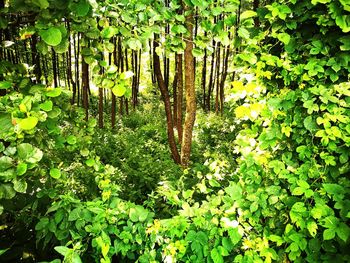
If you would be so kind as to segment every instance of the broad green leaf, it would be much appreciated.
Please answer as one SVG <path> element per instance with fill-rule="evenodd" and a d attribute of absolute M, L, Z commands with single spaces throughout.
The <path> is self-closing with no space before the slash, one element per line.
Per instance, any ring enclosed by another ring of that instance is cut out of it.
<path fill-rule="evenodd" d="M 49 172 L 51 177 L 55 179 L 57 179 L 61 177 L 61 173 L 59 169 L 57 168 L 53 168 L 49 170 L 51 171 Z"/>
<path fill-rule="evenodd" d="M 30 116 L 30 117 L 23 119 L 21 119 L 18 123 L 19 127 L 23 130 L 30 130 L 34 129 L 38 122 L 38 118 L 33 116 Z"/>
<path fill-rule="evenodd" d="M 115 95 L 119 97 L 121 97 L 125 94 L 126 90 L 126 89 L 124 85 L 117 85 L 113 87 L 112 91 L 114 94 Z"/>
<path fill-rule="evenodd" d="M 215 249 L 212 249 L 210 254 L 212 259 L 214 263 L 224 263 L 224 260 L 222 256 L 218 250 L 216 249 L 218 248 L 213 248 Z"/>
<path fill-rule="evenodd" d="M 305 118 L 303 123 L 305 128 L 309 131 L 312 132 L 316 131 L 318 128 L 318 127 L 315 120 L 311 117 L 313 116 L 309 116 Z"/>
<path fill-rule="evenodd" d="M 66 140 L 68 144 L 72 145 L 76 144 L 77 140 L 76 136 L 72 135 L 69 135 Z"/>
<path fill-rule="evenodd" d="M 12 87 L 12 83 L 8 81 L 0 81 L 0 90 L 3 89 L 8 89 Z"/>
<path fill-rule="evenodd" d="M 95 160 L 93 159 L 89 159 L 85 161 L 86 165 L 90 167 L 94 166 L 95 164 Z"/>
<path fill-rule="evenodd" d="M 105 27 L 101 32 L 101 37 L 105 39 L 109 39 L 113 37 L 114 35 L 118 33 L 118 31 L 115 27 L 107 26 L 109 27 Z"/>
<path fill-rule="evenodd" d="M 143 49 L 142 48 L 142 44 L 140 40 L 136 38 L 133 38 L 129 39 L 127 43 L 130 49 L 135 50 Z"/>
<path fill-rule="evenodd" d="M 78 253 L 77 252 L 73 252 L 72 257 L 72 263 L 82 263 L 82 261 Z"/>
<path fill-rule="evenodd" d="M 49 2 L 46 0 L 32 0 L 32 3 L 36 5 L 41 9 L 47 9 L 49 6 Z"/>
<path fill-rule="evenodd" d="M 290 38 L 291 39 L 289 34 L 285 33 L 279 33 L 277 36 L 278 39 L 286 45 L 290 42 Z"/>
<path fill-rule="evenodd" d="M 5 249 L 0 249 L 0 256 L 4 254 L 4 253 L 10 249 L 11 248 L 7 248 Z M 3 206 L 0 205 L 0 216 L 2 214 L 3 210 Z"/>
<path fill-rule="evenodd" d="M 16 194 L 15 190 L 14 190 L 12 185 L 8 183 L 2 184 L 1 182 L 0 184 L 0 199 L 12 199 Z"/>
<path fill-rule="evenodd" d="M 350 233 L 350 227 L 344 223 L 340 223 L 336 230 L 336 232 L 340 239 L 342 239 L 345 243 L 349 239 Z"/>
<path fill-rule="evenodd" d="M 114 81 L 113 81 L 109 79 L 105 78 L 106 79 L 103 79 L 102 83 L 102 87 L 105 88 L 109 89 L 113 87 L 114 85 Z"/>
<path fill-rule="evenodd" d="M 323 235 L 323 239 L 326 240 L 330 240 L 334 238 L 335 236 L 335 229 L 326 229 L 325 231 L 324 229 Z"/>
<path fill-rule="evenodd" d="M 62 40 L 62 34 L 60 30 L 58 28 L 54 27 L 50 27 L 49 29 L 45 30 L 41 30 L 40 29 L 39 34 L 45 43 L 51 46 L 56 46 L 60 44 Z"/>
<path fill-rule="evenodd" d="M 198 48 L 194 48 L 192 51 L 193 56 L 198 58 L 202 58 L 204 55 L 204 51 L 202 49 Z"/>
<path fill-rule="evenodd" d="M 242 27 L 240 27 L 237 32 L 239 36 L 243 38 L 244 39 L 248 39 L 250 38 L 250 34 L 248 30 L 246 28 Z"/>
<path fill-rule="evenodd" d="M 124 80 L 127 79 L 128 79 L 134 76 L 134 73 L 131 71 L 126 71 L 120 74 L 120 79 Z"/>
<path fill-rule="evenodd" d="M 57 246 L 53 248 L 60 254 L 64 256 L 65 256 L 72 250 L 64 246 Z"/>
<path fill-rule="evenodd" d="M 12 121 L 11 114 L 5 113 L 0 112 L 0 128 L 1 126 L 0 133 L 0 137 L 5 137 L 6 135 L 13 126 Z"/>
<path fill-rule="evenodd" d="M 183 25 L 176 25 L 171 28 L 171 32 L 175 33 L 176 34 L 184 34 L 188 31 L 187 30 Z"/>
<path fill-rule="evenodd" d="M 23 143 L 19 145 L 18 145 L 17 149 L 19 158 L 24 161 L 28 162 L 29 163 L 35 163 L 39 162 L 42 158 L 43 154 L 41 150 L 27 143 Z"/>
<path fill-rule="evenodd" d="M 249 10 L 247 10 L 243 12 L 240 16 L 240 20 L 242 21 L 249 18 L 257 16 L 257 13 L 255 11 Z"/>
<path fill-rule="evenodd" d="M 13 159 L 7 156 L 3 156 L 1 157 L 0 158 L 0 172 L 2 172 L 13 166 Z"/>
<path fill-rule="evenodd" d="M 307 225 L 306 225 L 309 232 L 312 237 L 315 237 L 316 236 L 318 227 L 315 221 L 311 220 L 307 222 Z"/>
<path fill-rule="evenodd" d="M 27 185 L 26 181 L 22 180 L 15 180 L 13 181 L 14 187 L 14 189 L 16 192 L 25 193 L 27 189 Z"/>
<path fill-rule="evenodd" d="M 234 229 L 230 229 L 229 232 L 228 230 L 229 236 L 233 244 L 234 245 L 235 245 L 242 239 L 242 235 L 239 232 L 238 228 L 232 228 Z"/>
<path fill-rule="evenodd" d="M 47 88 L 47 90 L 45 94 L 46 96 L 51 97 L 57 97 L 62 93 L 62 89 L 60 88 Z"/>
<path fill-rule="evenodd" d="M 192 4 L 195 6 L 199 7 L 199 8 L 204 10 L 205 9 L 207 8 L 209 4 L 208 3 L 206 0 L 191 0 Z"/>
<path fill-rule="evenodd" d="M 53 104 L 51 100 L 49 100 L 45 101 L 44 103 L 42 103 L 39 105 L 42 110 L 47 111 L 47 112 L 52 110 Z"/>
<path fill-rule="evenodd" d="M 74 2 L 72 1 L 69 7 L 74 14 L 79 17 L 83 17 L 87 15 L 89 11 L 91 6 L 90 5 L 86 0 L 79 0 L 78 2 Z"/>

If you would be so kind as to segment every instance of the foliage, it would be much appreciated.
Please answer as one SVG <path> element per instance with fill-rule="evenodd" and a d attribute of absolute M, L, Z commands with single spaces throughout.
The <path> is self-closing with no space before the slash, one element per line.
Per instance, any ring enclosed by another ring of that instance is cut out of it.
<path fill-rule="evenodd" d="M 69 92 L 63 87 L 54 88 L 32 82 L 30 72 L 23 64 L 14 65 L 5 61 L 0 62 L 0 91 L 6 91 L 0 98 L 0 229 L 8 244 L 1 243 L 0 256 L 10 254 L 19 232 L 34 233 L 39 252 L 35 260 L 50 260 L 60 256 L 64 262 L 162 262 L 349 262 L 350 185 L 349 180 L 350 110 L 349 54 L 350 8 L 345 0 L 283 0 L 241 12 L 239 24 L 235 13 L 243 4 L 236 1 L 222 1 L 223 7 L 211 1 L 183 1 L 198 12 L 199 22 L 207 37 L 197 34 L 194 55 L 199 59 L 206 49 L 209 53 L 213 39 L 224 47 L 245 48 L 235 56 L 236 66 L 243 66 L 239 78 L 233 82 L 228 97 L 229 111 L 222 117 L 201 112 L 195 129 L 193 165 L 184 171 L 170 160 L 164 122 L 155 103 L 120 120 L 116 130 L 97 130 L 95 119 L 84 120 L 84 112 L 69 102 Z M 98 73 L 103 67 L 106 72 L 94 78 L 95 84 L 111 89 L 115 95 L 128 97 L 130 92 L 126 80 L 133 74 L 128 71 L 120 73 L 100 56 L 100 52 L 114 53 L 108 41 L 115 35 L 123 37 L 123 44 L 134 50 L 146 48 L 148 41 L 167 23 L 171 24 L 170 32 L 162 42 L 167 52 L 182 52 L 184 45 L 183 41 L 185 14 L 177 13 L 181 6 L 174 0 L 168 7 L 161 1 L 103 1 L 104 9 L 98 1 L 66 1 L 59 7 L 56 1 L 30 1 L 14 0 L 4 13 L 19 11 L 38 14 L 34 24 L 20 31 L 20 40 L 37 33 L 41 37 L 37 47 L 42 54 L 52 48 L 58 53 L 66 51 L 69 35 L 61 18 L 72 19 L 72 31 L 82 33 L 82 58 Z M 218 18 L 216 25 L 211 23 L 214 17 Z"/>

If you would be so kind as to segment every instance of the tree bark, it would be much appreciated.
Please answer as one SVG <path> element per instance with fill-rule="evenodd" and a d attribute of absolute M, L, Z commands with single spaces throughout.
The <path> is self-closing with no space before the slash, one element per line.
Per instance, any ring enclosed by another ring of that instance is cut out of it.
<path fill-rule="evenodd" d="M 179 143 L 182 144 L 182 140 L 183 130 L 182 126 L 183 114 L 183 55 L 181 54 L 177 54 L 176 56 L 177 70 L 177 78 L 176 76 L 177 82 L 177 106 L 176 123 Z"/>
<path fill-rule="evenodd" d="M 195 85 L 194 62 L 194 58 L 192 53 L 193 47 L 193 25 L 194 21 L 193 17 L 193 10 L 191 10 L 187 7 L 184 11 L 192 11 L 186 17 L 186 28 L 189 34 L 189 36 L 185 40 L 186 46 L 184 54 L 185 70 L 185 83 L 186 105 L 186 115 L 184 124 L 183 133 L 181 152 L 181 165 L 186 168 L 189 165 L 191 149 L 192 141 L 192 136 L 196 115 L 196 102 Z"/>
<path fill-rule="evenodd" d="M 160 64 L 160 60 L 158 54 L 156 53 L 156 49 L 158 46 L 158 42 L 159 38 L 156 34 L 155 37 L 153 44 L 153 66 L 155 73 L 155 74 L 165 107 L 167 127 L 168 140 L 172 156 L 172 157 L 176 163 L 180 164 L 181 161 L 179 153 L 177 148 L 176 145 L 173 126 L 172 120 L 172 116 L 170 98 L 167 86 L 166 85 L 161 72 Z"/>

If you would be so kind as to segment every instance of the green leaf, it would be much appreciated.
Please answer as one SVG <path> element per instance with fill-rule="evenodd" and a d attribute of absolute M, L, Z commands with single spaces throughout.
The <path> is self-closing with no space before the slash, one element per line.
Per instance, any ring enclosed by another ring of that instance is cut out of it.
<path fill-rule="evenodd" d="M 290 38 L 291 39 L 289 34 L 285 33 L 279 33 L 277 36 L 278 39 L 286 45 L 290 42 Z"/>
<path fill-rule="evenodd" d="M 350 227 L 344 223 L 340 223 L 336 230 L 336 232 L 340 239 L 341 239 L 345 242 L 347 242 L 348 239 L 350 235 Z"/>
<path fill-rule="evenodd" d="M 171 32 L 175 33 L 176 34 L 184 34 L 188 31 L 187 30 L 183 25 L 176 25 L 171 28 Z"/>
<path fill-rule="evenodd" d="M 18 145 L 17 149 L 19 158 L 24 161 L 28 162 L 29 163 L 36 163 L 40 161 L 43 155 L 42 151 L 39 149 L 35 147 L 34 148 L 31 144 L 25 143 L 21 143 L 23 144 Z"/>
<path fill-rule="evenodd" d="M 121 97 L 125 94 L 126 90 L 126 87 L 123 85 L 118 85 L 114 86 L 112 90 L 113 94 L 119 97 Z"/>
<path fill-rule="evenodd" d="M 5 249 L 0 249 L 0 256 L 4 254 L 4 253 L 10 249 L 11 248 L 7 248 Z M 2 214 L 3 208 L 0 204 L 0 216 Z"/>
<path fill-rule="evenodd" d="M 8 81 L 0 81 L 0 89 L 8 89 L 12 87 L 12 83 Z"/>
<path fill-rule="evenodd" d="M 335 236 L 335 229 L 326 229 L 323 233 L 323 239 L 326 240 L 330 240 L 334 238 Z"/>
<path fill-rule="evenodd" d="M 60 88 L 47 88 L 47 92 L 45 94 L 46 96 L 51 97 L 56 97 L 60 96 L 61 92 L 62 94 L 62 89 Z"/>
<path fill-rule="evenodd" d="M 243 38 L 244 39 L 248 39 L 250 38 L 250 34 L 248 30 L 246 28 L 242 27 L 240 27 L 237 32 L 239 36 Z"/>
<path fill-rule="evenodd" d="M 215 249 L 212 249 L 210 254 L 212 259 L 214 263 L 224 263 L 224 260 L 222 256 L 217 249 L 218 248 L 213 248 Z"/>
<path fill-rule="evenodd" d="M 140 206 L 138 206 L 134 208 L 130 208 L 129 214 L 130 220 L 134 222 L 138 222 L 138 221 L 142 222 L 146 220 L 149 214 L 149 212 L 147 210 Z"/>
<path fill-rule="evenodd" d="M 39 105 L 42 110 L 47 111 L 47 112 L 52 110 L 53 104 L 51 100 L 49 100 L 45 101 L 44 103 L 42 103 Z"/>
<path fill-rule="evenodd" d="M 72 263 L 82 263 L 82 261 L 78 253 L 74 252 L 73 251 L 72 258 Z"/>
<path fill-rule="evenodd" d="M 57 179 L 61 177 L 61 173 L 59 169 L 55 168 L 51 168 L 53 169 L 50 169 L 50 175 L 52 178 Z"/>
<path fill-rule="evenodd" d="M 140 40 L 136 38 L 133 38 L 129 39 L 127 43 L 130 49 L 134 50 L 138 50 L 142 48 L 142 44 Z"/>
<path fill-rule="evenodd" d="M 7 183 L 5 184 L 0 184 L 0 199 L 12 199 L 16 194 L 15 190 L 14 190 L 12 185 Z"/>
<path fill-rule="evenodd" d="M 118 33 L 118 31 L 115 27 L 107 26 L 109 27 L 105 27 L 101 32 L 101 37 L 105 39 L 109 39 L 113 37 L 114 35 Z"/>
<path fill-rule="evenodd" d="M 62 35 L 61 30 L 55 27 L 52 27 L 46 30 L 41 30 L 40 29 L 39 34 L 44 42 L 47 44 L 52 46 L 56 46 L 60 44 L 62 40 Z"/>
<path fill-rule="evenodd" d="M 93 159 L 89 159 L 85 161 L 86 165 L 89 167 L 91 167 L 95 165 L 95 160 Z"/>
<path fill-rule="evenodd" d="M 69 135 L 66 140 L 68 144 L 72 145 L 76 144 L 77 140 L 76 136 L 72 135 Z"/>
<path fill-rule="evenodd" d="M 83 0 L 81 0 L 77 3 L 76 3 L 72 1 L 69 7 L 74 14 L 79 17 L 83 17 L 87 15 L 89 11 L 91 6 L 90 5 L 87 1 Z"/>
<path fill-rule="evenodd" d="M 197 58 L 202 58 L 204 55 L 204 53 L 202 49 L 196 47 L 196 49 L 195 47 L 192 51 L 193 56 Z"/>
<path fill-rule="evenodd" d="M 126 71 L 120 74 L 120 79 L 125 80 L 130 78 L 133 77 L 134 73 L 131 71 Z"/>
<path fill-rule="evenodd" d="M 315 120 L 311 117 L 313 116 L 309 116 L 305 118 L 303 123 L 305 128 L 309 131 L 312 132 L 316 131 L 318 128 L 318 127 Z"/>
<path fill-rule="evenodd" d="M 21 119 L 18 123 L 19 127 L 23 130 L 30 130 L 34 129 L 38 122 L 38 118 L 33 116 L 30 116 L 30 117 L 23 119 Z"/>
<path fill-rule="evenodd" d="M 4 156 L 0 157 L 0 172 L 6 171 L 9 168 L 13 166 L 13 162 L 12 158 L 11 158 L 7 156 Z"/>
<path fill-rule="evenodd" d="M 64 246 L 57 246 L 53 248 L 60 254 L 64 256 L 65 256 L 72 250 Z"/>
<path fill-rule="evenodd" d="M 312 237 L 315 237 L 316 236 L 318 227 L 315 221 L 311 220 L 307 222 L 307 225 L 306 225 L 309 232 Z"/>
<path fill-rule="evenodd" d="M 18 176 L 24 175 L 27 171 L 27 166 L 29 166 L 25 163 L 19 163 L 17 166 L 16 172 Z"/>
<path fill-rule="evenodd" d="M 228 234 L 229 232 L 229 236 L 233 244 L 234 245 L 235 245 L 242 239 L 242 235 L 239 233 L 238 228 L 233 228 L 235 229 L 229 229 Z"/>
<path fill-rule="evenodd" d="M 1 126 L 0 133 L 0 137 L 5 137 L 5 136 L 13 126 L 12 123 L 12 121 L 11 114 L 5 113 L 0 112 L 0 128 Z"/>
<path fill-rule="evenodd" d="M 225 192 L 234 200 L 240 200 L 242 197 L 242 188 L 240 186 L 233 182 L 230 182 L 230 186 L 225 189 Z"/>
<path fill-rule="evenodd" d="M 47 9 L 49 6 L 49 2 L 46 0 L 32 0 L 32 3 L 36 5 L 41 9 Z"/>
<path fill-rule="evenodd" d="M 249 18 L 257 16 L 257 13 L 256 12 L 251 10 L 246 10 L 248 11 L 244 11 L 240 16 L 240 20 L 242 21 Z"/>
<path fill-rule="evenodd" d="M 14 187 L 14 189 L 16 192 L 25 193 L 27 189 L 27 183 L 23 180 L 15 180 L 13 181 Z"/>

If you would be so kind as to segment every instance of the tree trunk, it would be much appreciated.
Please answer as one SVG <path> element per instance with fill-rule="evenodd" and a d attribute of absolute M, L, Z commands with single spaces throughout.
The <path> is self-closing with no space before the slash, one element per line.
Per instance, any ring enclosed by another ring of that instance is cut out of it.
<path fill-rule="evenodd" d="M 177 78 L 176 76 L 177 82 L 177 106 L 176 123 L 179 143 L 182 144 L 182 139 L 183 131 L 182 127 L 183 113 L 183 66 L 182 60 L 183 62 L 183 55 L 181 54 L 176 54 L 177 72 Z"/>
<path fill-rule="evenodd" d="M 162 98 L 164 103 L 166 115 L 167 127 L 168 140 L 172 156 L 172 157 L 176 163 L 180 164 L 181 161 L 179 153 L 177 148 L 176 145 L 173 126 L 172 120 L 172 116 L 170 98 L 169 93 L 161 72 L 160 64 L 160 60 L 158 54 L 156 53 L 156 49 L 158 46 L 159 37 L 156 34 L 155 37 L 153 44 L 153 66 L 160 91 L 161 91 Z"/>
<path fill-rule="evenodd" d="M 185 68 L 185 83 L 186 105 L 186 115 L 184 124 L 183 133 L 181 152 L 181 164 L 183 167 L 187 167 L 189 163 L 191 150 L 192 140 L 192 134 L 196 116 L 196 102 L 194 70 L 194 58 L 192 53 L 193 47 L 193 21 L 194 23 L 193 15 L 193 10 L 189 10 L 186 7 L 185 11 L 192 11 L 186 17 L 186 28 L 190 35 L 185 39 L 186 46 L 184 54 Z"/>
<path fill-rule="evenodd" d="M 88 65 L 82 57 L 82 95 L 83 99 L 82 103 L 85 110 L 85 119 L 87 122 L 88 118 L 88 110 L 89 102 L 88 98 L 89 82 L 89 67 Z"/>

